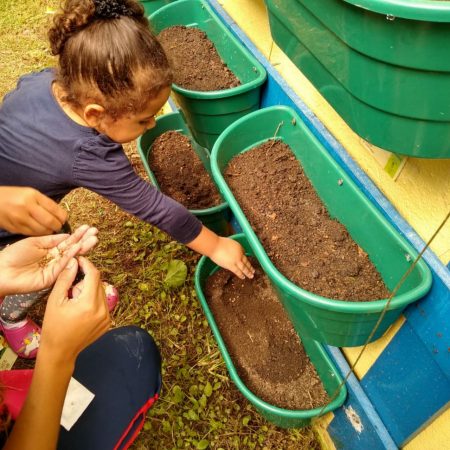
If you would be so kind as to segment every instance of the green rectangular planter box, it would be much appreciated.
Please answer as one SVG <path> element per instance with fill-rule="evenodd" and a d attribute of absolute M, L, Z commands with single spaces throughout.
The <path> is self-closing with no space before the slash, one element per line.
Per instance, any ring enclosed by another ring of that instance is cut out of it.
<path fill-rule="evenodd" d="M 159 188 L 158 183 L 149 165 L 148 160 L 154 140 L 163 133 L 171 130 L 180 132 L 189 138 L 193 147 L 212 179 L 210 163 L 210 152 L 196 143 L 189 130 L 182 116 L 179 112 L 175 112 L 161 116 L 156 119 L 156 126 L 139 137 L 137 144 L 138 151 L 147 173 L 153 184 Z M 222 236 L 230 234 L 231 227 L 230 223 L 231 215 L 231 211 L 226 200 L 219 205 L 199 210 L 190 210 L 205 226 Z"/>
<path fill-rule="evenodd" d="M 178 0 L 142 0 L 138 1 L 143 5 L 145 12 L 145 16 L 149 16 L 160 8 L 164 6 Z"/>
<path fill-rule="evenodd" d="M 277 270 L 270 260 L 222 175 L 229 161 L 235 156 L 273 137 L 278 126 L 281 122 L 277 137 L 290 146 L 328 211 L 330 216 L 340 221 L 347 229 L 354 241 L 367 253 L 381 275 L 388 288 L 392 290 L 410 266 L 416 255 L 415 250 L 392 226 L 337 163 L 292 109 L 282 106 L 275 106 L 254 112 L 236 122 L 225 130 L 215 144 L 211 157 L 211 165 L 214 178 L 247 238 L 259 262 L 273 283 L 297 331 L 303 337 L 313 338 L 320 342 L 336 346 L 358 346 L 364 344 L 368 338 L 386 304 L 386 298 L 367 302 L 349 302 L 322 297 L 296 286 Z M 421 259 L 390 303 L 389 308 L 372 340 L 379 338 L 398 317 L 406 306 L 424 296 L 431 287 L 431 271 Z"/>
<path fill-rule="evenodd" d="M 273 39 L 310 80 L 355 132 L 368 141 L 382 148 L 398 153 L 416 157 L 433 158 L 450 158 L 450 54 L 448 46 L 450 39 L 450 2 L 425 0 L 320 0 L 266 0 Z"/>
<path fill-rule="evenodd" d="M 204 288 L 207 278 L 220 268 L 209 259 L 203 256 L 200 260 L 195 272 L 195 284 L 196 292 L 225 362 L 231 378 L 240 391 L 266 419 L 276 425 L 284 428 L 301 427 L 308 425 L 312 419 L 335 409 L 341 406 L 345 400 L 347 393 L 345 384 L 341 386 L 339 393 L 327 406 L 308 410 L 288 410 L 269 404 L 251 392 L 239 376 L 219 330 L 204 294 Z M 301 340 L 304 348 L 316 370 L 330 398 L 334 395 L 343 379 L 324 349 L 322 345 L 312 340 Z M 254 254 L 246 238 L 242 233 L 231 237 L 242 244 L 248 256 Z"/>
<path fill-rule="evenodd" d="M 224 25 L 205 0 L 179 0 L 175 3 L 159 10 L 150 17 L 151 25 L 156 34 L 171 26 L 180 25 L 196 27 L 204 31 L 215 46 L 222 59 L 238 78 L 241 82 L 240 86 L 224 90 L 203 92 L 185 89 L 175 84 L 173 90 L 176 99 L 184 113 L 188 124 L 197 142 L 210 150 L 219 134 L 229 125 L 242 116 L 259 108 L 261 87 L 266 78 L 266 72 L 264 68 L 252 54 L 246 50 Z"/>

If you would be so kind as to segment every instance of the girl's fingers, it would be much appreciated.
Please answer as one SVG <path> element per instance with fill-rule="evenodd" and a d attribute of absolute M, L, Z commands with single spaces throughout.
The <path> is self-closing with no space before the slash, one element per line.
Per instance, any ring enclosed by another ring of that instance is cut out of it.
<path fill-rule="evenodd" d="M 254 275 L 255 270 L 250 263 L 247 258 L 245 258 L 237 264 L 237 265 L 243 276 L 251 279 L 255 276 Z"/>
<path fill-rule="evenodd" d="M 237 277 L 241 279 L 245 279 L 245 276 L 243 271 L 237 266 L 231 271 L 237 276 Z"/>

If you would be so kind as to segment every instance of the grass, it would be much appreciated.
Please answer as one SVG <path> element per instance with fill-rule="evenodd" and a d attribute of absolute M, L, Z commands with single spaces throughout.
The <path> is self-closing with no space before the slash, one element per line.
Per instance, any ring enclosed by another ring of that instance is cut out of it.
<path fill-rule="evenodd" d="M 151 410 L 141 433 L 133 446 L 134 450 L 191 448 L 288 450 L 315 449 L 319 447 L 311 429 L 282 430 L 265 421 L 244 398 L 229 379 L 225 366 L 194 291 L 193 276 L 198 256 L 157 229 L 125 213 L 108 201 L 84 189 L 77 189 L 63 199 L 62 203 L 68 211 L 72 228 L 85 222 L 99 228 L 100 243 L 91 255 L 91 259 L 101 269 L 104 279 L 116 285 L 122 298 L 114 315 L 115 325 L 135 324 L 148 330 L 154 337 L 160 348 L 163 360 L 163 386 L 161 398 Z M 0 38 L 2 45 L 0 52 L 0 97 L 14 87 L 18 76 L 55 64 L 47 48 L 45 32 L 52 11 L 58 6 L 55 0 L 2 0 L 0 4 Z M 165 282 L 169 261 L 181 260 L 187 265 L 187 278 L 181 287 L 172 288 Z M 144 173 L 134 145 L 128 145 L 125 151 L 139 174 Z"/>

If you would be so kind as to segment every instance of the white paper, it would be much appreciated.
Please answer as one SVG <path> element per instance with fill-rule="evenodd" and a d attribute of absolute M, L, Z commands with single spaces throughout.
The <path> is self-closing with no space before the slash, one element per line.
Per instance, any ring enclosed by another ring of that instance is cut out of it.
<path fill-rule="evenodd" d="M 89 405 L 95 396 L 93 393 L 72 377 L 69 384 L 64 403 L 60 424 L 68 431 L 69 431 Z"/>

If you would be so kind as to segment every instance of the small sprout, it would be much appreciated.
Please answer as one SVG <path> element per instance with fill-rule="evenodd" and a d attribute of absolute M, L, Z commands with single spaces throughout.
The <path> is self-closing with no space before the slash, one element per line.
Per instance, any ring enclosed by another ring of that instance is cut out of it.
<path fill-rule="evenodd" d="M 406 261 L 409 262 L 412 260 L 411 256 L 409 254 L 405 254 Z"/>
<path fill-rule="evenodd" d="M 343 179 L 339 179 L 338 181 L 338 185 L 341 186 L 343 185 Z"/>
<path fill-rule="evenodd" d="M 291 121 L 292 125 L 294 125 L 295 127 L 296 123 L 296 119 L 294 118 L 293 117 Z"/>

